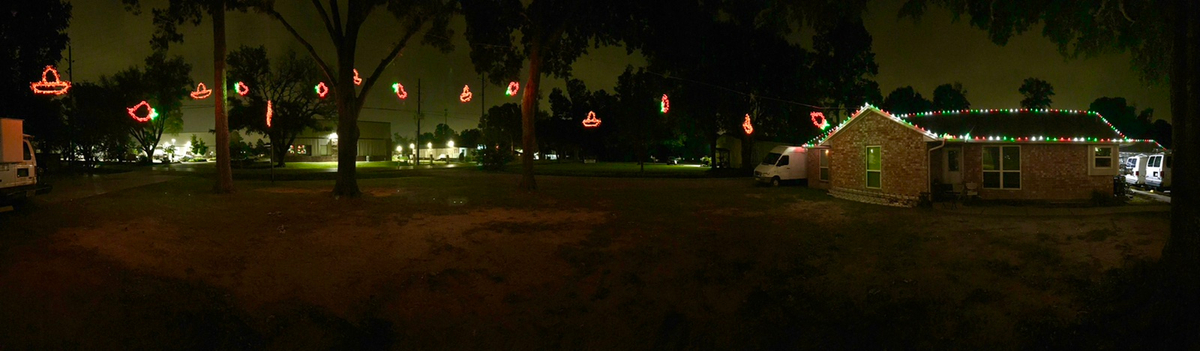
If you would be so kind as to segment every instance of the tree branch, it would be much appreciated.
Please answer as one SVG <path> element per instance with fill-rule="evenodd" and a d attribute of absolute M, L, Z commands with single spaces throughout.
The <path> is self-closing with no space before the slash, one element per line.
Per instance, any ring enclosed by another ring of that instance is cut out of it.
<path fill-rule="evenodd" d="M 335 27 L 331 22 L 330 18 L 327 12 L 318 0 L 312 0 L 312 4 L 318 11 L 324 24 L 325 24 L 327 31 L 333 40 L 335 46 L 339 44 L 340 41 L 336 39 L 342 35 L 340 25 Z"/>
<path fill-rule="evenodd" d="M 337 35 L 344 37 L 344 35 L 341 30 L 342 27 L 340 11 L 338 5 L 337 0 L 329 0 L 330 8 L 335 26 L 338 28 Z M 334 40 L 337 42 L 341 40 Z"/>
<path fill-rule="evenodd" d="M 329 66 L 320 56 L 312 45 L 300 35 L 290 23 L 278 12 L 273 9 L 268 9 L 268 13 L 274 17 L 283 24 L 288 31 L 300 42 L 311 55 L 321 69 L 322 72 L 331 83 L 336 84 L 337 81 L 334 74 L 332 74 Z"/>
<path fill-rule="evenodd" d="M 401 50 L 405 47 L 407 42 L 420 30 L 425 21 L 424 19 L 414 19 L 412 24 L 408 29 L 407 33 L 399 40 L 389 54 L 383 58 L 372 74 L 364 81 L 362 92 L 358 98 L 360 107 L 364 103 L 367 90 L 375 83 L 382 74 L 384 70 L 399 54 Z"/>

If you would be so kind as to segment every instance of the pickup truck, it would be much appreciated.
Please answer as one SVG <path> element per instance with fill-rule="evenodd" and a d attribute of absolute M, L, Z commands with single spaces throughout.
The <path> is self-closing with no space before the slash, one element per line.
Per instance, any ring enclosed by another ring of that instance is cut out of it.
<path fill-rule="evenodd" d="M 18 203 L 36 195 L 49 193 L 53 187 L 38 182 L 36 156 L 28 135 L 23 134 L 23 120 L 0 118 L 0 205 L 8 205 Z"/>

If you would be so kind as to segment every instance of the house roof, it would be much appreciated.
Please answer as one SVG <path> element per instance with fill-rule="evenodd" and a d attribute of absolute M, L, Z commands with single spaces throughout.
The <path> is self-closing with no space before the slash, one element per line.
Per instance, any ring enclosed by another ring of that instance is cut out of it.
<path fill-rule="evenodd" d="M 1125 144 L 1140 143 L 1148 143 L 1158 145 L 1155 141 L 1147 139 L 1130 139 L 1118 130 L 1098 113 L 1093 111 L 1048 109 L 975 109 L 969 110 L 935 111 L 919 113 L 894 115 L 883 113 L 913 126 L 916 130 L 932 134 L 936 140 L 974 142 L 1056 143 L 1063 142 L 1109 142 Z M 835 131 L 817 139 L 819 144 L 837 132 Z M 866 106 L 864 110 L 874 107 Z"/>
<path fill-rule="evenodd" d="M 939 139 L 936 135 L 909 122 L 888 113 L 868 104 L 856 112 L 847 119 L 837 126 L 830 128 L 828 132 L 804 145 L 810 147 L 823 144 L 828 140 L 854 121 L 859 120 L 861 116 L 873 112 L 897 123 L 903 127 L 909 129 L 926 137 L 930 141 Z"/>

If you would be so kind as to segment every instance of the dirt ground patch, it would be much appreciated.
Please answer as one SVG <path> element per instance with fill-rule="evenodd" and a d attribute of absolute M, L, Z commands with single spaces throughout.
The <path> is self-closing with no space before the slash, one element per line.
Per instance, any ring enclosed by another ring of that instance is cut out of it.
<path fill-rule="evenodd" d="M 537 193 L 515 191 L 513 175 L 454 171 L 431 177 L 361 180 L 363 198 L 335 200 L 327 195 L 331 182 L 239 182 L 239 193 L 221 196 L 207 194 L 208 180 L 186 178 L 63 204 L 48 204 L 2 217 L 4 227 L 24 233 L 0 240 L 0 287 L 0 316 L 0 329 L 26 331 L 0 337 L 0 348 L 140 346 L 144 347 L 309 349 L 584 348 L 616 349 L 711 348 L 961 348 L 1032 347 L 1036 342 L 1024 326 L 1028 321 L 1069 320 L 1089 309 L 1080 292 L 1111 269 L 1158 257 L 1168 230 L 1167 214 L 1072 217 L 1001 218 L 957 215 L 932 210 L 891 208 L 841 201 L 806 187 L 759 187 L 744 179 L 651 179 L 540 177 Z"/>

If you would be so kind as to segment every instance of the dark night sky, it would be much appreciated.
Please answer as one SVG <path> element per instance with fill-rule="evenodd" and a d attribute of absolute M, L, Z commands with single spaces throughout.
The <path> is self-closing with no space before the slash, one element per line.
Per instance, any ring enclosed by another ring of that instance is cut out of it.
<path fill-rule="evenodd" d="M 896 87 L 911 85 L 929 99 L 936 85 L 962 81 L 974 108 L 1017 108 L 1021 97 L 1017 90 L 1024 78 L 1037 77 L 1051 82 L 1057 94 L 1053 99 L 1055 108 L 1086 109 L 1091 101 L 1101 96 L 1123 96 L 1141 108 L 1155 108 L 1157 118 L 1169 118 L 1167 86 L 1146 87 L 1130 69 L 1128 54 L 1067 61 L 1058 54 L 1054 45 L 1035 31 L 1012 39 L 1004 48 L 987 41 L 986 33 L 962 23 L 952 23 L 950 13 L 935 8 L 918 23 L 895 17 L 902 0 L 873 1 L 865 20 L 867 28 L 874 37 L 874 50 L 880 73 L 876 78 L 885 96 Z M 456 50 L 446 55 L 413 42 L 385 72 L 380 82 L 371 92 L 361 119 L 392 122 L 392 131 L 412 135 L 415 130 L 416 80 L 421 78 L 424 92 L 423 108 L 428 118 L 423 130 L 445 120 L 456 130 L 476 127 L 480 113 L 480 78 L 471 66 L 461 18 L 454 25 Z M 151 52 L 148 43 L 153 31 L 149 8 L 164 7 L 165 0 L 143 0 L 143 14 L 137 17 L 125 11 L 118 0 L 74 0 L 74 18 L 68 31 L 74 44 L 73 81 L 92 81 L 141 62 Z M 242 45 L 266 45 L 272 57 L 289 49 L 303 51 L 282 26 L 262 15 L 233 13 L 228 16 L 228 45 L 230 50 Z M 640 55 L 627 55 L 622 47 L 594 50 L 574 65 L 575 76 L 585 81 L 590 89 L 612 89 L 626 64 L 645 64 Z M 197 27 L 184 26 L 185 43 L 172 46 L 171 54 L 184 56 L 193 66 L 193 80 L 212 85 L 212 26 L 206 21 Z M 358 68 L 364 74 L 373 69 L 399 34 L 389 29 L 389 15 L 382 10 L 372 16 L 360 41 Z M 318 30 L 319 21 L 308 3 L 280 1 L 298 6 L 280 11 L 323 53 L 329 52 L 328 37 Z M 212 101 L 188 102 L 185 106 L 185 132 L 205 131 L 212 128 Z M 487 106 L 518 100 L 503 96 L 503 87 L 487 87 Z M 402 103 L 391 94 L 390 83 L 400 80 L 411 94 L 408 100 Z M 470 84 L 476 99 L 466 105 L 456 99 L 464 84 Z M 546 95 L 551 87 L 563 87 L 562 80 L 544 78 Z"/>

